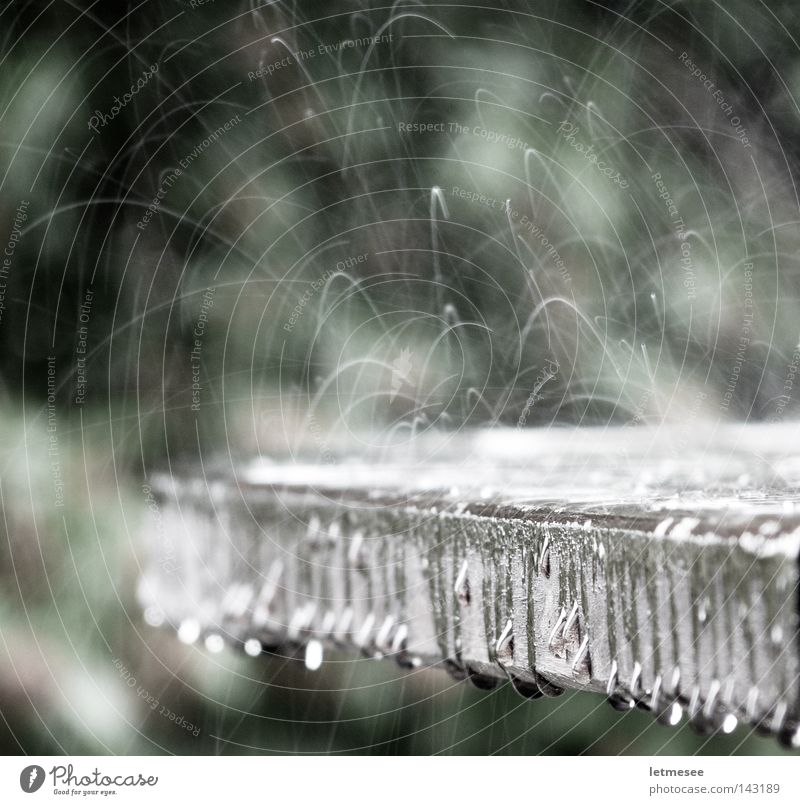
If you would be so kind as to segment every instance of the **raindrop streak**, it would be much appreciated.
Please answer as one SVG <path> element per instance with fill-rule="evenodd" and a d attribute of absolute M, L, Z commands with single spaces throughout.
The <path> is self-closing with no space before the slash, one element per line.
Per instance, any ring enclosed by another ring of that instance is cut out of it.
<path fill-rule="evenodd" d="M 646 371 L 651 384 L 654 384 L 654 377 L 649 359 L 647 348 L 645 343 L 642 343 L 641 346 L 642 353 Z"/>
<path fill-rule="evenodd" d="M 437 202 L 445 219 L 449 219 L 449 213 L 444 195 L 440 187 L 434 185 L 431 190 L 430 205 L 431 246 L 433 255 L 434 281 L 437 305 L 436 306 L 437 310 L 443 309 L 442 286 L 442 278 L 439 258 L 438 235 L 438 220 L 436 212 Z"/>
<path fill-rule="evenodd" d="M 659 330 L 662 334 L 664 331 L 664 321 L 661 309 L 659 305 L 657 296 L 655 292 L 651 292 L 650 297 L 655 313 L 657 319 L 659 324 Z"/>

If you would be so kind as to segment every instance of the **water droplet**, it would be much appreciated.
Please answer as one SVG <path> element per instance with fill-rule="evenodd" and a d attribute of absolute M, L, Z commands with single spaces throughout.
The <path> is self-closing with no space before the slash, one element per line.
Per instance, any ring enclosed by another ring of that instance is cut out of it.
<path fill-rule="evenodd" d="M 159 608 L 152 606 L 146 608 L 144 615 L 145 620 L 150 626 L 159 627 L 163 625 L 164 621 L 164 617 L 163 613 Z"/>
<path fill-rule="evenodd" d="M 315 671 L 320 668 L 323 660 L 323 646 L 320 641 L 311 639 L 307 644 L 305 651 L 305 667 L 311 671 Z"/>
<path fill-rule="evenodd" d="M 705 600 L 701 600 L 699 603 L 698 610 L 697 614 L 698 620 L 701 624 L 705 623 L 707 619 L 707 609 Z"/>
<path fill-rule="evenodd" d="M 244 642 L 244 650 L 247 655 L 252 657 L 256 657 L 260 655 L 262 651 L 262 647 L 260 641 L 254 638 L 250 638 Z"/>
<path fill-rule="evenodd" d="M 186 644 L 193 644 L 198 638 L 200 634 L 200 625 L 196 620 L 191 618 L 183 621 L 181 623 L 178 630 L 178 637 L 180 641 Z"/>
<path fill-rule="evenodd" d="M 222 636 L 218 634 L 210 634 L 205 639 L 204 643 L 207 650 L 211 653 L 217 654 L 223 651 L 225 645 Z"/>

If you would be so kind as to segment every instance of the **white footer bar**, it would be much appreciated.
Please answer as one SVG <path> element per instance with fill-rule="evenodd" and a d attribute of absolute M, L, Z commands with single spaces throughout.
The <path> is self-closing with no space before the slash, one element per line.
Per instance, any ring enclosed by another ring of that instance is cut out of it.
<path fill-rule="evenodd" d="M 346 802 L 350 805 L 404 805 L 433 802 L 465 802 L 494 805 L 499 802 L 560 803 L 598 800 L 618 804 L 652 802 L 727 802 L 796 803 L 800 787 L 796 757 L 493 757 L 386 758 L 382 757 L 263 757 L 40 757 L 0 758 L 0 802 L 97 801 L 237 805 L 251 802 L 310 805 Z"/>

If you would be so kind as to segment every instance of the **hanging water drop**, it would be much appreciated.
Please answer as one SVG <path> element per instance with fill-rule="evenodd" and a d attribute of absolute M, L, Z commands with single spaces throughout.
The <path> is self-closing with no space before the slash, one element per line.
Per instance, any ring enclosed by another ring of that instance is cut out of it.
<path fill-rule="evenodd" d="M 669 726 L 677 726 L 680 722 L 683 716 L 683 710 L 680 704 L 674 701 L 668 709 L 666 721 Z"/>
<path fill-rule="evenodd" d="M 738 720 L 736 716 L 729 712 L 724 718 L 721 727 L 722 732 L 725 734 L 729 734 L 733 732 L 738 725 Z"/>

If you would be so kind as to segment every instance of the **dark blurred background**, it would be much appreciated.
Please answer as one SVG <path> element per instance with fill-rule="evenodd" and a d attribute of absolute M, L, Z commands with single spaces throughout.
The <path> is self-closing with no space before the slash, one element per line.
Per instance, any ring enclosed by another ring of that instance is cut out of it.
<path fill-rule="evenodd" d="M 2 5 L 0 96 L 0 396 L 2 543 L 0 550 L 0 744 L 6 753 L 176 752 L 573 753 L 779 752 L 776 743 L 745 733 L 710 739 L 657 726 L 645 713 L 615 714 L 597 697 L 578 694 L 528 705 L 510 691 L 478 692 L 438 671 L 406 673 L 393 666 L 335 655 L 313 674 L 295 657 L 247 659 L 228 651 L 212 656 L 144 623 L 134 596 L 142 554 L 140 535 L 153 516 L 142 486 L 154 471 L 265 456 L 325 460 L 330 451 L 360 452 L 399 432 L 472 427 L 678 424 L 689 439 L 726 421 L 796 420 L 794 381 L 799 362 L 797 157 L 800 19 L 792 2 L 505 2 L 493 4 L 310 2 L 13 2 Z"/>

